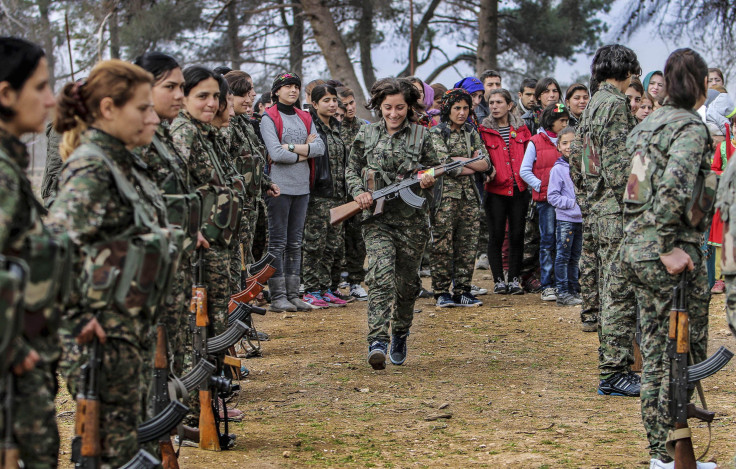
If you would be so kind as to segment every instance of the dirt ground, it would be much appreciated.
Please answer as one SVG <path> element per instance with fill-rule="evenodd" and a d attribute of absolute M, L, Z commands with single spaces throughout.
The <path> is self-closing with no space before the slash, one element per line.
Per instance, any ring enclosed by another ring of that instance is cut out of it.
<path fill-rule="evenodd" d="M 344 308 L 333 308 L 305 313 L 271 314 L 256 319 L 258 328 L 271 334 L 272 340 L 263 344 L 264 357 L 245 361 L 251 375 L 243 382 L 237 407 L 246 413 L 243 421 L 230 427 L 238 435 L 235 449 L 216 453 L 183 447 L 180 462 L 181 469 L 227 467 L 413 467 L 615 468 L 648 467 L 649 458 L 637 399 L 597 395 L 597 334 L 580 331 L 578 307 L 560 307 L 540 300 L 539 295 L 481 296 L 484 306 L 477 308 L 436 309 L 433 300 L 420 300 L 409 340 L 409 356 L 404 366 L 388 365 L 385 371 L 373 371 L 366 362 L 366 302 L 356 302 Z M 715 458 L 722 467 L 733 467 L 736 403 L 736 359 L 721 372 L 703 382 L 709 407 L 716 412 L 711 447 L 707 459 Z M 710 352 L 723 344 L 736 351 L 736 344 L 725 323 L 722 294 L 711 302 Z M 73 467 L 68 461 L 74 405 L 68 394 L 61 394 L 58 407 L 62 444 L 61 467 Z M 707 428 L 700 426 L 693 431 L 697 454 L 704 449 L 708 438 Z M 480 270 L 475 283 L 490 289 L 490 276 Z"/>

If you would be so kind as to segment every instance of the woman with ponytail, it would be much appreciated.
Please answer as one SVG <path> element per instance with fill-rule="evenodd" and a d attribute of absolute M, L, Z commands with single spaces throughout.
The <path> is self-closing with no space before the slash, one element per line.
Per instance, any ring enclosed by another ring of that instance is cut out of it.
<path fill-rule="evenodd" d="M 79 365 L 87 362 L 86 351 L 96 350 L 100 361 L 100 425 L 101 463 L 108 467 L 120 467 L 138 452 L 137 427 L 142 422 L 142 374 L 144 355 L 156 304 L 164 293 L 157 285 L 169 274 L 164 266 L 169 257 L 170 228 L 167 222 L 165 205 L 158 189 L 146 174 L 146 165 L 130 150 L 150 144 L 159 122 L 152 100 L 153 76 L 138 66 L 117 59 L 97 63 L 84 83 L 66 83 L 58 98 L 54 129 L 64 133 L 60 151 L 65 161 L 59 180 L 59 189 L 49 219 L 57 231 L 66 233 L 71 238 L 79 261 L 76 274 L 78 296 L 74 307 L 66 310 L 67 327 L 75 338 L 76 344 L 84 346 Z M 67 379 L 71 394 L 75 396 L 84 384 L 80 366 L 75 366 Z"/>

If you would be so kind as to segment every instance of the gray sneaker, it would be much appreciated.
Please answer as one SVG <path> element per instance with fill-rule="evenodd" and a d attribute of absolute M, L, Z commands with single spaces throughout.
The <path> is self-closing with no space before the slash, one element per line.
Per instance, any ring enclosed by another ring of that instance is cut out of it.
<path fill-rule="evenodd" d="M 490 266 L 487 254 L 481 254 L 477 259 L 475 265 L 475 269 L 478 270 L 490 270 Z"/>
<path fill-rule="evenodd" d="M 557 300 L 556 289 L 551 287 L 549 287 L 544 289 L 544 290 L 541 294 L 541 300 L 544 301 L 555 301 Z"/>
<path fill-rule="evenodd" d="M 557 294 L 556 303 L 559 306 L 574 306 L 582 304 L 582 300 L 578 299 L 573 295 L 568 293 Z"/>
<path fill-rule="evenodd" d="M 353 297 L 360 301 L 367 301 L 368 297 L 367 293 L 363 287 L 359 284 L 354 284 L 350 286 L 350 290 L 349 294 Z"/>

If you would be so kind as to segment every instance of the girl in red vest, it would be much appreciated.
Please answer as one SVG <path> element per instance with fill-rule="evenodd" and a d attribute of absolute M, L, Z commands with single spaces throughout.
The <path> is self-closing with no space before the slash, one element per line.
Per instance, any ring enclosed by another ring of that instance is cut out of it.
<path fill-rule="evenodd" d="M 569 113 L 564 104 L 552 104 L 545 108 L 541 115 L 539 132 L 532 137 L 526 149 L 520 171 L 521 177 L 532 189 L 532 197 L 536 204 L 539 217 L 540 241 L 540 256 L 541 280 L 543 291 L 541 296 L 543 301 L 556 301 L 556 297 L 553 278 L 556 240 L 556 220 L 554 207 L 547 202 L 547 190 L 550 172 L 559 156 L 556 145 L 558 133 L 568 125 Z"/>
<path fill-rule="evenodd" d="M 526 186 L 519 172 L 526 147 L 532 135 L 520 117 L 510 111 L 513 107 L 514 102 L 510 93 L 503 88 L 490 91 L 489 100 L 490 115 L 484 119 L 478 130 L 488 151 L 493 168 L 485 182 L 486 199 L 484 204 L 489 232 L 487 252 L 495 284 L 494 294 L 524 294 L 520 282 L 520 276 L 523 254 L 523 246 L 526 215 L 530 198 Z M 501 253 L 507 223 L 509 228 L 509 255 L 508 284 L 504 276 Z"/>

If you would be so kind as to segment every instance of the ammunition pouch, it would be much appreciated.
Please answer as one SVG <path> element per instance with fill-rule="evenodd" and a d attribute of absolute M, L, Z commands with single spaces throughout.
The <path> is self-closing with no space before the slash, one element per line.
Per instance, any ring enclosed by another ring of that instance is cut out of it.
<path fill-rule="evenodd" d="M 203 217 L 202 232 L 206 239 L 211 243 L 226 247 L 230 245 L 233 235 L 238 227 L 240 206 L 240 199 L 234 191 L 225 186 L 209 186 L 205 189 L 200 189 L 200 193 L 202 197 L 202 213 Z"/>
<path fill-rule="evenodd" d="M 245 193 L 249 198 L 256 197 L 259 193 L 263 170 L 263 166 L 261 158 L 253 155 L 249 153 L 245 153 L 238 158 L 236 165 L 239 173 L 242 175 L 243 179 Z"/>
<path fill-rule="evenodd" d="M 20 336 L 23 325 L 21 312 L 23 299 L 23 293 L 28 274 L 29 268 L 27 264 L 21 259 L 7 257 L 0 255 L 0 354 L 4 354 L 14 337 Z"/>
<path fill-rule="evenodd" d="M 196 246 L 197 237 L 202 221 L 200 197 L 198 193 L 190 193 L 188 194 L 166 194 L 163 196 L 167 207 L 167 215 L 169 223 L 180 227 L 184 232 L 182 251 L 191 254 Z"/>

